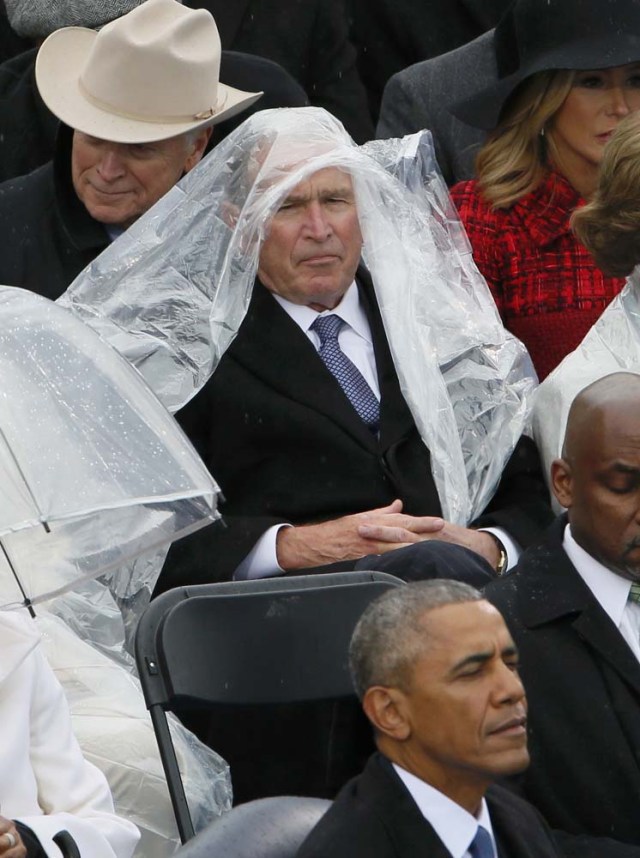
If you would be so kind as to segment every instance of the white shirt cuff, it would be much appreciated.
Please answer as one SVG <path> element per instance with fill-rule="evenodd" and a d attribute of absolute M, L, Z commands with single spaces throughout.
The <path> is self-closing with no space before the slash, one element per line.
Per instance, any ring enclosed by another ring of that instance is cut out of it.
<path fill-rule="evenodd" d="M 507 556 L 507 562 L 505 571 L 510 569 L 516 565 L 522 552 L 521 546 L 502 528 L 498 527 L 484 527 L 478 529 L 493 534 L 502 544 Z"/>
<path fill-rule="evenodd" d="M 249 553 L 237 567 L 234 574 L 234 580 L 250 580 L 277 576 L 283 574 L 285 570 L 280 567 L 277 561 L 276 542 L 278 532 L 281 528 L 292 526 L 288 524 L 279 524 L 271 527 L 258 539 Z"/>

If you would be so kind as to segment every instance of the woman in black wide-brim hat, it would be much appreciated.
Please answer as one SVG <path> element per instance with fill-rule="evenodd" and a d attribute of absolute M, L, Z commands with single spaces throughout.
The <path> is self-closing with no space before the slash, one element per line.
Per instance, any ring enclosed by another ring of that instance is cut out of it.
<path fill-rule="evenodd" d="M 640 0 L 515 0 L 495 30 L 494 43 L 498 73 L 492 84 L 453 109 L 459 119 L 491 132 L 477 158 L 477 179 L 454 186 L 452 194 L 470 239 L 476 263 L 488 282 L 507 327 L 526 344 L 541 378 L 547 375 L 580 341 L 625 281 L 605 275 L 569 229 L 570 213 L 594 192 L 604 146 L 624 116 L 640 108 Z"/>

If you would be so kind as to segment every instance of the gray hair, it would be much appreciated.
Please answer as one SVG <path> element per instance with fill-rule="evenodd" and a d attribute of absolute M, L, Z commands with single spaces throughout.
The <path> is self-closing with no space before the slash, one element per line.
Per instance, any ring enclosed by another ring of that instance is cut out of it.
<path fill-rule="evenodd" d="M 425 614 L 436 608 L 452 604 L 480 601 L 484 598 L 480 592 L 469 585 L 455 580 L 436 579 L 407 584 L 401 587 L 389 589 L 368 606 L 355 628 L 349 648 L 349 662 L 352 679 L 358 697 L 362 699 L 367 689 L 375 685 L 406 687 L 411 666 L 416 658 L 428 647 L 428 632 L 423 622 Z"/>

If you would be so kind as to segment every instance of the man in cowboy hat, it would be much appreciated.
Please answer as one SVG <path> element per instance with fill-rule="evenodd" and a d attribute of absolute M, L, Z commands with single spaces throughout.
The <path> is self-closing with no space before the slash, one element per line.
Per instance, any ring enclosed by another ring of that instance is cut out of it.
<path fill-rule="evenodd" d="M 31 289 L 50 298 L 57 298 L 85 266 L 200 161 L 210 137 L 212 126 L 230 118 L 257 100 L 261 95 L 236 89 L 219 82 L 221 50 L 216 24 L 208 11 L 188 9 L 175 0 L 148 0 L 98 31 L 73 26 L 55 31 L 42 44 L 36 62 L 36 82 L 44 103 L 62 121 L 54 161 L 29 175 L 2 186 L 0 198 L 0 235 L 4 238 L 0 267 L 0 282 Z"/>
<path fill-rule="evenodd" d="M 28 37 L 21 54 L 11 55 L 0 65 L 0 183 L 32 172 L 53 158 L 59 121 L 46 106 L 39 93 L 35 78 L 36 48 L 52 33 L 63 27 L 99 27 L 136 8 L 144 0 L 79 0 L 69 3 L 52 3 L 47 0 L 8 0 L 7 7 L 11 24 Z M 285 68 L 272 60 L 252 54 L 222 49 L 219 77 L 227 84 L 240 90 L 264 90 L 263 96 L 246 111 L 287 106 L 296 107 L 306 105 L 309 100 L 303 88 Z M 245 111 L 217 124 L 208 148 L 228 134 L 245 116 Z M 0 3 L 0 43 L 2 39 L 2 7 Z"/>

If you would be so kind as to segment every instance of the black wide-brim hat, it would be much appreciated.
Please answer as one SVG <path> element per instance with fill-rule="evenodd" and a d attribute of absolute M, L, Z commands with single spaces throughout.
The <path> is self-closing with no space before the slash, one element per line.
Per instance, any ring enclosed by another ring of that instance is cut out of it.
<path fill-rule="evenodd" d="M 496 76 L 490 83 L 475 94 L 453 106 L 451 112 L 465 123 L 486 130 L 495 128 L 506 100 L 521 82 L 537 72 L 554 69 L 602 69 L 640 61 L 640 0 L 515 0 L 494 30 L 493 42 L 496 64 Z"/>

